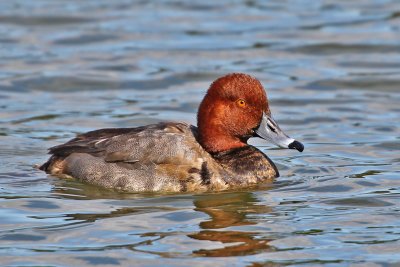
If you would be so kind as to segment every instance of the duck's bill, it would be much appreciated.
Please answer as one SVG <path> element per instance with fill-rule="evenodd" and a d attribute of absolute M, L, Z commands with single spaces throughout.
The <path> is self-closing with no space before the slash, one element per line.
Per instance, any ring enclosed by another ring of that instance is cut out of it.
<path fill-rule="evenodd" d="M 304 149 L 303 144 L 288 136 L 283 132 L 273 118 L 264 113 L 262 120 L 259 127 L 255 131 L 258 136 L 273 143 L 274 144 L 282 148 L 296 149 L 301 153 Z"/>

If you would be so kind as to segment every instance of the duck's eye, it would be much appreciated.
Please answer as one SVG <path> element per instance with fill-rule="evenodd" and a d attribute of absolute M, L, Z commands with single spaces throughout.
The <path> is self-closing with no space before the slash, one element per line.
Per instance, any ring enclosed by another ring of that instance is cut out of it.
<path fill-rule="evenodd" d="M 246 105 L 246 101 L 242 99 L 238 99 L 236 102 L 238 106 L 243 107 L 247 106 Z"/>

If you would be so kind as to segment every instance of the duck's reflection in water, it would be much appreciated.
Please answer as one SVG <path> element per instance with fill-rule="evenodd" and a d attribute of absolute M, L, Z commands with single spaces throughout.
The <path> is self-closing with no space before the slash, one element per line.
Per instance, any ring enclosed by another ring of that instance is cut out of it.
<path fill-rule="evenodd" d="M 227 192 L 211 194 L 187 195 L 162 195 L 158 196 L 141 194 L 130 194 L 114 192 L 72 181 L 59 181 L 53 190 L 57 197 L 76 200 L 99 199 L 101 205 L 103 199 L 114 199 L 120 201 L 134 201 L 135 206 L 122 206 L 111 211 L 107 209 L 104 213 L 63 213 L 63 216 L 68 223 L 54 226 L 57 228 L 94 222 L 98 220 L 134 216 L 140 216 L 144 213 L 159 212 L 170 212 L 179 211 L 180 207 L 173 207 L 175 202 L 187 201 L 187 205 L 193 201 L 195 211 L 207 214 L 210 218 L 199 223 L 200 231 L 196 233 L 187 233 L 187 237 L 197 240 L 218 242 L 223 244 L 222 248 L 210 248 L 205 247 L 192 251 L 191 256 L 216 257 L 251 255 L 275 250 L 269 244 L 270 238 L 265 238 L 265 233 L 254 231 L 258 219 L 250 216 L 260 214 L 267 214 L 271 212 L 271 208 L 261 203 L 252 192 Z M 156 232 L 141 233 L 140 237 L 159 237 L 145 242 L 149 245 L 176 234 L 184 234 L 184 232 L 177 233 L 160 231 Z M 144 244 L 141 242 L 133 244 L 119 245 L 128 249 L 138 251 L 149 251 L 142 248 L 137 249 Z M 156 254 L 171 257 L 175 256 L 170 253 L 152 251 Z M 168 205 L 161 204 L 167 201 Z"/>
<path fill-rule="evenodd" d="M 204 212 L 210 216 L 210 220 L 201 222 L 200 226 L 203 230 L 198 233 L 187 235 L 193 239 L 202 240 L 216 241 L 227 244 L 225 247 L 216 249 L 201 249 L 192 252 L 196 255 L 215 257 L 231 256 L 250 255 L 273 250 L 268 243 L 272 239 L 266 239 L 259 236 L 257 232 L 237 230 L 226 230 L 228 227 L 253 225 L 257 223 L 248 218 L 250 214 L 264 214 L 270 212 L 270 208 L 259 203 L 252 193 L 246 192 L 238 192 L 234 193 L 228 193 L 204 195 L 196 196 L 194 203 L 196 207 L 196 211 Z M 216 230 L 218 229 L 225 229 L 225 230 Z"/>

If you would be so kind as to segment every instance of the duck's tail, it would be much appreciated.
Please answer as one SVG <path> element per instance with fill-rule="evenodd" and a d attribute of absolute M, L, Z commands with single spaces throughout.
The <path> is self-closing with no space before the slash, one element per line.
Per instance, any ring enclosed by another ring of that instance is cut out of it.
<path fill-rule="evenodd" d="M 52 155 L 45 163 L 39 166 L 38 165 L 38 169 L 39 169 L 46 172 L 50 172 L 51 170 L 52 165 L 59 160 L 59 157 L 58 157 L 54 155 Z"/>

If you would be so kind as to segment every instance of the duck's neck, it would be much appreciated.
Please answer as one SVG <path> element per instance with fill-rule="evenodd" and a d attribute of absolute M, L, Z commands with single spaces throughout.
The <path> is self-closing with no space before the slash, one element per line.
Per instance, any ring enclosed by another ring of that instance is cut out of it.
<path fill-rule="evenodd" d="M 199 137 L 199 141 L 203 148 L 208 152 L 212 154 L 220 152 L 227 151 L 232 149 L 239 148 L 247 146 L 247 143 L 239 138 L 232 136 L 228 135 L 226 132 L 214 127 L 207 127 L 203 128 L 199 126 L 198 137 Z"/>
<path fill-rule="evenodd" d="M 241 139 L 233 134 L 229 126 L 226 122 L 229 118 L 226 112 L 224 104 L 222 104 L 222 100 L 218 100 L 218 96 L 213 95 L 211 91 L 209 90 L 200 105 L 197 118 L 198 118 L 198 140 L 204 149 L 211 154 L 247 146 L 246 140 Z"/>

